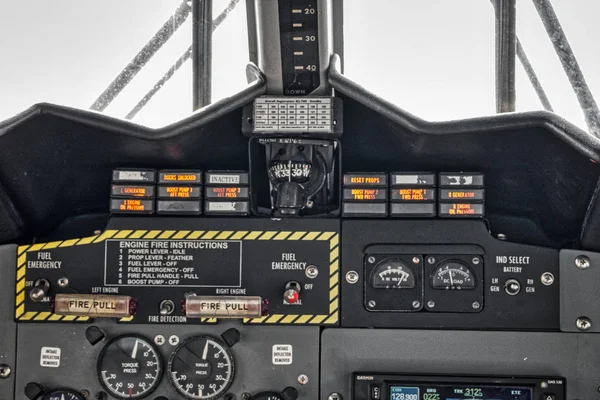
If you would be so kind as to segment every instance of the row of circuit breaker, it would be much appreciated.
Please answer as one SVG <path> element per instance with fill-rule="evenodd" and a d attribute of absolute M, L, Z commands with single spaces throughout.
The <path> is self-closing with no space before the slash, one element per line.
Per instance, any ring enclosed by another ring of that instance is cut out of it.
<path fill-rule="evenodd" d="M 343 178 L 342 215 L 346 217 L 381 217 L 432 218 L 437 216 L 445 218 L 482 218 L 484 214 L 484 200 L 485 196 L 484 181 L 484 175 L 480 173 L 440 173 L 395 172 L 391 173 L 352 173 L 344 174 Z"/>
<path fill-rule="evenodd" d="M 245 215 L 250 214 L 249 189 L 249 179 L 248 172 L 230 171 L 215 171 L 181 170 L 119 169 L 113 171 L 110 202 L 110 211 L 114 214 L 148 214 L 181 215 Z"/>

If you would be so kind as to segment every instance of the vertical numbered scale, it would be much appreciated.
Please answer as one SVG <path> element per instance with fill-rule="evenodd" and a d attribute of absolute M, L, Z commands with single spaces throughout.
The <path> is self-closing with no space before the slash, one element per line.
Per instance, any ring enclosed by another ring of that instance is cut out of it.
<path fill-rule="evenodd" d="M 319 34 L 317 0 L 279 0 L 279 14 L 281 41 L 281 57 L 284 95 L 308 95 L 320 86 Z"/>

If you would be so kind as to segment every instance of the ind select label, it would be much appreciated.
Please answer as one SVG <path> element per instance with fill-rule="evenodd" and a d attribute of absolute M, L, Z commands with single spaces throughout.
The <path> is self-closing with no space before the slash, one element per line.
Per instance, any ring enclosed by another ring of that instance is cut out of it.
<path fill-rule="evenodd" d="M 329 97 L 262 97 L 256 99 L 254 103 L 254 133 L 301 133 L 305 132 L 326 133 L 333 133 L 333 99 Z"/>

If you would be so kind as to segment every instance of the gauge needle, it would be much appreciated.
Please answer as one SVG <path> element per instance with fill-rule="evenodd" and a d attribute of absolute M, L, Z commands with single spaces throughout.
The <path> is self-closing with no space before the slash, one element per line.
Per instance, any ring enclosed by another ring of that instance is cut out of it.
<path fill-rule="evenodd" d="M 204 360 L 206 360 L 208 351 L 208 344 L 209 344 L 207 340 L 203 351 L 202 358 Z"/>
<path fill-rule="evenodd" d="M 61 400 L 65 400 L 64 394 L 61 395 Z"/>
<path fill-rule="evenodd" d="M 138 348 L 138 340 L 136 340 L 134 345 L 131 357 L 134 359 L 136 359 L 137 352 Z"/>
<path fill-rule="evenodd" d="M 453 284 L 452 272 L 450 271 L 449 270 L 449 274 L 451 286 L 455 286 Z"/>

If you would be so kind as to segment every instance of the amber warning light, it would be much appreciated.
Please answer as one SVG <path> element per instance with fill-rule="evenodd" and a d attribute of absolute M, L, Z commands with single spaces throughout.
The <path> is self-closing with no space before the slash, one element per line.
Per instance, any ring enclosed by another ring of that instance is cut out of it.
<path fill-rule="evenodd" d="M 399 201 L 428 201 L 435 200 L 435 189 L 415 188 L 402 188 L 398 189 L 392 189 L 392 200 Z"/>
<path fill-rule="evenodd" d="M 201 192 L 200 187 L 182 186 L 158 186 L 159 194 L 158 194 L 160 198 L 176 198 L 189 199 L 193 198 L 195 199 L 201 197 Z"/>
<path fill-rule="evenodd" d="M 111 195 L 115 197 L 131 197 L 150 198 L 154 196 L 154 186 L 138 185 L 112 185 Z"/>
<path fill-rule="evenodd" d="M 119 212 L 123 213 L 127 212 L 142 213 L 152 213 L 154 206 L 154 200 L 130 199 L 111 199 L 111 212 Z"/>

